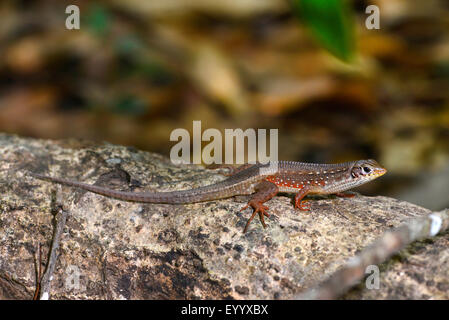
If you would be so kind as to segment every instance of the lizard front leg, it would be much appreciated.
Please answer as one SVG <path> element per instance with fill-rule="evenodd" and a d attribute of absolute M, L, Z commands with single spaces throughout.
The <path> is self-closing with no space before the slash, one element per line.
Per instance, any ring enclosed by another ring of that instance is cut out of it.
<path fill-rule="evenodd" d="M 310 189 L 306 187 L 305 187 L 301 189 L 300 190 L 296 195 L 295 198 L 295 208 L 298 208 L 303 211 L 309 211 L 310 209 L 310 203 L 309 203 L 306 205 L 305 206 L 302 199 L 309 193 Z"/>
<path fill-rule="evenodd" d="M 247 209 L 250 205 L 254 210 L 251 216 L 248 220 L 243 232 L 246 233 L 249 225 L 258 212 L 261 223 L 265 229 L 266 225 L 264 219 L 265 216 L 269 217 L 269 214 L 267 213 L 268 207 L 263 205 L 263 203 L 269 200 L 277 194 L 279 190 L 276 184 L 265 180 L 259 183 L 255 188 L 256 192 L 251 197 L 247 205 L 240 210 L 240 212 Z"/>

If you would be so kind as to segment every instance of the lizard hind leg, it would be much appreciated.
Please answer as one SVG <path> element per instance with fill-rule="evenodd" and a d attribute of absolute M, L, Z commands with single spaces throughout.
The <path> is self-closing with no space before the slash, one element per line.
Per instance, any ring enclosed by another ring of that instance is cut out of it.
<path fill-rule="evenodd" d="M 240 212 L 243 211 L 249 207 L 253 207 L 253 212 L 251 216 L 248 220 L 243 231 L 245 234 L 251 222 L 254 218 L 257 213 L 262 224 L 264 228 L 266 228 L 266 224 L 264 220 L 264 216 L 269 217 L 269 214 L 267 213 L 268 207 L 263 205 L 263 203 L 269 200 L 275 196 L 279 191 L 278 187 L 274 183 L 267 181 L 263 181 L 255 187 L 256 192 L 251 197 L 247 205 L 240 210 Z"/>
<path fill-rule="evenodd" d="M 350 193 L 341 192 L 334 194 L 338 197 L 346 198 L 350 198 L 355 197 L 355 194 L 354 193 Z"/>

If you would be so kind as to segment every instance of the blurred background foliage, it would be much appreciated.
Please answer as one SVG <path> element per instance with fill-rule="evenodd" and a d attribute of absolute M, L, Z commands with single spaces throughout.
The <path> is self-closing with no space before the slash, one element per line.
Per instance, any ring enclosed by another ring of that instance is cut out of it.
<path fill-rule="evenodd" d="M 82 0 L 1 0 L 0 5 L 0 131 L 41 138 L 80 138 L 133 146 L 167 155 L 175 143 L 169 141 L 170 133 L 178 127 L 192 131 L 192 120 L 202 120 L 202 130 L 209 128 L 275 128 L 279 129 L 279 159 L 320 162 L 334 162 L 374 157 L 390 171 L 386 176 L 363 188 L 363 192 L 391 195 L 435 210 L 449 205 L 449 0 L 379 0 L 375 1 L 299 0 L 114 0 L 104 1 Z M 65 8 L 72 3 L 78 5 L 81 12 L 81 30 L 65 29 Z M 380 30 L 369 30 L 365 27 L 366 7 L 371 4 L 380 7 Z"/>

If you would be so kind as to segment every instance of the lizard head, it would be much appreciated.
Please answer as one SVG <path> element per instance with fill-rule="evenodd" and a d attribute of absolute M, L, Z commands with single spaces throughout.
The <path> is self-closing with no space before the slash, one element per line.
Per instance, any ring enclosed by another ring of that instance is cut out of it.
<path fill-rule="evenodd" d="M 366 160 L 360 160 L 355 163 L 351 170 L 351 178 L 356 179 L 363 181 L 363 183 L 373 180 L 385 174 L 388 171 L 380 165 L 374 160 L 370 159 Z"/>

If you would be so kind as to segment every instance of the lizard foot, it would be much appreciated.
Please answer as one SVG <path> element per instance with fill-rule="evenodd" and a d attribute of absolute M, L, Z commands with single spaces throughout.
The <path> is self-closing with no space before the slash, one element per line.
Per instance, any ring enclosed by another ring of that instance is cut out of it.
<path fill-rule="evenodd" d="M 247 205 L 240 210 L 240 212 L 241 212 L 245 210 L 249 207 L 251 206 L 254 210 L 251 216 L 248 220 L 245 226 L 243 233 L 246 233 L 247 229 L 248 229 L 249 225 L 254 218 L 256 214 L 259 214 L 259 217 L 262 224 L 265 229 L 266 225 L 264 219 L 265 215 L 267 217 L 271 216 L 266 212 L 269 208 L 266 206 L 262 205 L 262 204 L 263 203 L 252 200 L 250 200 Z"/>
<path fill-rule="evenodd" d="M 296 209 L 300 209 L 302 211 L 310 211 L 311 207 L 311 204 L 309 203 L 305 203 L 304 201 L 298 200 L 300 201 L 295 201 L 295 207 Z"/>

